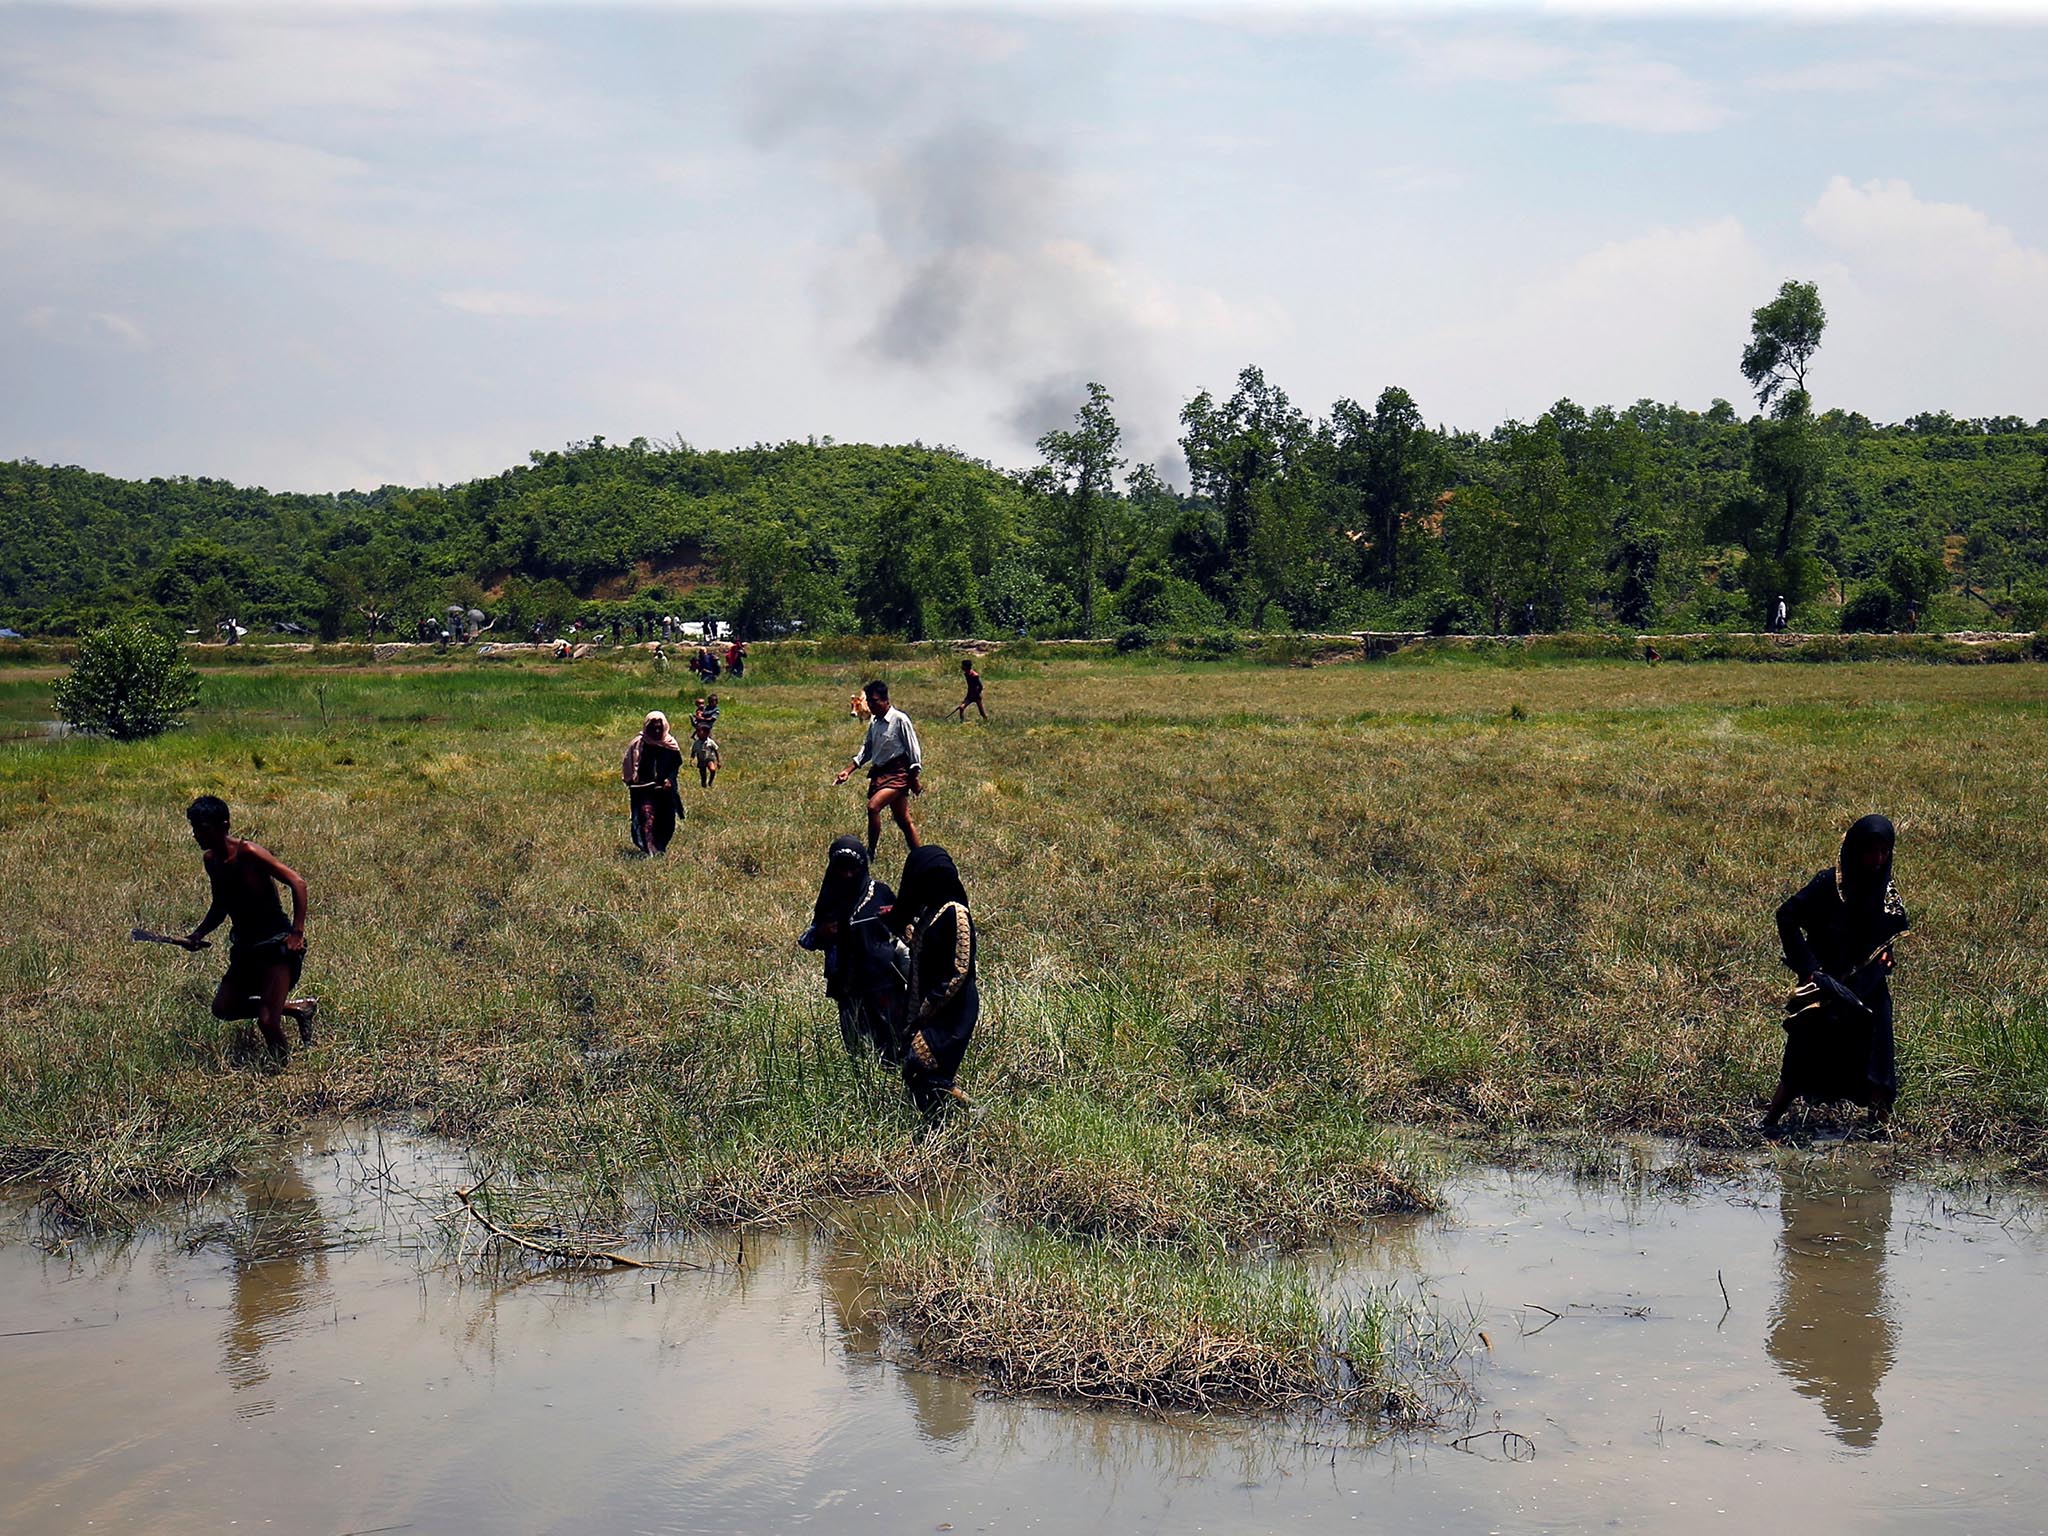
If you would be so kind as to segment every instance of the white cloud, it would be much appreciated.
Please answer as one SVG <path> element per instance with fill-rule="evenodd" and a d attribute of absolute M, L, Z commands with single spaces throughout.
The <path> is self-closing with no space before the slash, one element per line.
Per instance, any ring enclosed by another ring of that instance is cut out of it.
<path fill-rule="evenodd" d="M 1931 72 L 1920 64 L 1900 58 L 1871 55 L 1859 55 L 1825 59 L 1779 72 L 1763 75 L 1751 82 L 1756 87 L 1769 92 L 1853 94 L 1893 88 L 1906 83 L 1931 78 Z"/>
<path fill-rule="evenodd" d="M 2048 355 L 2048 250 L 2026 244 L 1982 210 L 1965 204 L 1923 200 L 1902 179 L 1856 183 L 1837 175 L 1805 215 L 1804 226 L 1833 255 L 1832 265 L 1817 275 L 1830 320 L 1815 376 L 1815 394 L 1887 419 L 1938 408 L 1965 415 L 2048 413 L 2041 360 Z"/>
<path fill-rule="evenodd" d="M 1539 91 L 1557 121 L 1656 133 L 1706 132 L 1726 122 L 1731 113 L 1705 84 L 1673 63 L 1626 48 L 1582 49 L 1502 30 L 1469 30 L 1448 34 L 1409 34 L 1402 38 L 1423 80 L 1436 83 L 1526 87 Z"/>
<path fill-rule="evenodd" d="M 1600 246 L 1515 288 L 1452 325 L 1425 334 L 1405 347 L 1400 377 L 1415 379 L 1415 395 L 1424 402 L 1454 400 L 1475 413 L 1460 424 L 1483 427 L 1507 417 L 1530 418 L 1563 396 L 1585 405 L 1624 404 L 1643 397 L 1704 403 L 1703 393 L 1735 394 L 1742 385 L 1737 363 L 1744 338 L 1742 318 L 1771 292 L 1773 267 L 1738 219 L 1726 217 L 1689 227 L 1661 228 Z"/>
<path fill-rule="evenodd" d="M 405 17 L 200 10 L 181 15 L 40 13 L 0 64 L 0 246 L 68 247 L 72 258 L 118 259 L 139 242 L 195 230 L 255 231 L 285 238 L 320 256 L 416 271 L 432 263 L 472 261 L 488 253 L 491 233 L 450 219 L 444 189 L 416 171 L 427 155 L 449 146 L 575 142 L 602 131 L 603 106 L 565 88 L 529 88 L 550 66 L 540 50 L 481 28 L 463 29 Z"/>
<path fill-rule="evenodd" d="M 1443 82 L 1521 83 L 1552 78 L 1574 65 L 1577 55 L 1568 48 L 1507 31 L 1464 32 L 1444 37 L 1410 35 L 1406 40 L 1424 79 Z"/>
<path fill-rule="evenodd" d="M 1553 107 L 1563 121 L 1657 133 L 1702 132 L 1721 126 L 1731 115 L 1704 85 L 1667 61 L 1622 57 L 1586 62 L 1572 78 L 1555 84 L 1550 94 Z"/>
<path fill-rule="evenodd" d="M 440 293 L 438 297 L 446 307 L 471 315 L 506 318 L 543 319 L 572 317 L 584 312 L 582 308 L 535 293 L 514 290 L 464 289 Z"/>
<path fill-rule="evenodd" d="M 32 307 L 21 315 L 21 325 L 38 335 L 64 345 L 105 350 L 142 350 L 149 346 L 149 339 L 141 327 L 127 317 L 109 310 L 81 311 L 56 305 L 45 304 Z"/>
<path fill-rule="evenodd" d="M 549 105 L 520 92 L 518 79 L 537 58 L 537 51 L 481 28 L 451 28 L 415 17 L 370 17 L 334 10 L 296 14 L 224 8 L 190 10 L 168 19 L 116 15 L 94 18 L 91 49 L 42 49 L 19 60 L 17 89 L 129 120 L 182 119 L 253 121 L 280 114 L 397 114 L 415 122 L 423 110 L 478 125 L 526 124 Z"/>

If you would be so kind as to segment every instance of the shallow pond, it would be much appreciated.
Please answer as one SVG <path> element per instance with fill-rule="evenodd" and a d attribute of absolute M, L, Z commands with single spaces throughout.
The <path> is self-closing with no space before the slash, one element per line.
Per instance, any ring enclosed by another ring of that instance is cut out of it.
<path fill-rule="evenodd" d="M 976 1531 L 1537 1531 L 1550 1529 L 2032 1531 L 2048 1528 L 2041 1376 L 2048 1350 L 2048 1243 L 2018 1210 L 1875 1178 L 1843 1151 L 1792 1154 L 1753 1184 L 1670 1199 L 1498 1170 L 1463 1177 L 1445 1214 L 1379 1224 L 1369 1241 L 1323 1262 L 1334 1287 L 1390 1282 L 1478 1320 L 1469 1409 L 1443 1428 L 1358 1445 L 1342 1426 L 1295 1421 L 1166 1422 L 978 1397 L 971 1385 L 892 1364 L 843 1238 L 814 1231 L 747 1240 L 742 1267 L 730 1235 L 679 1251 L 714 1266 L 702 1272 L 526 1275 L 490 1284 L 450 1258 L 429 1217 L 460 1167 L 431 1145 L 339 1134 L 293 1144 L 272 1172 L 191 1211 L 186 1236 L 35 1247 L 23 1212 L 0 1254 L 0 1530 L 24 1536 L 83 1530 L 365 1532 Z"/>

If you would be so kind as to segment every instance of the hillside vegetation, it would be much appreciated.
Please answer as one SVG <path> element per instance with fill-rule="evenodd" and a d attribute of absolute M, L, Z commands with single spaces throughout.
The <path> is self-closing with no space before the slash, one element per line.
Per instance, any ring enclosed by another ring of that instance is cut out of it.
<path fill-rule="evenodd" d="M 1190 488 L 1172 489 L 1146 465 L 1125 473 L 1110 398 L 1098 388 L 1030 470 L 1008 473 L 942 448 L 797 442 L 727 451 L 590 439 L 469 484 L 320 495 L 275 494 L 206 479 L 131 480 L 23 461 L 0 464 L 0 624 L 59 635 L 138 610 L 205 633 L 226 616 L 258 629 L 292 622 L 327 638 L 405 634 L 450 603 L 487 608 L 505 630 L 662 613 L 730 618 L 755 635 L 794 621 L 822 633 L 1061 635 L 1375 627 L 1482 633 L 1591 628 L 1662 631 L 1757 628 L 1782 594 L 1801 629 L 2036 628 L 2048 615 L 2048 424 L 1926 416 L 1884 427 L 1850 414 L 1742 419 L 1723 401 L 1704 413 L 1650 403 L 1588 412 L 1568 402 L 1485 435 L 1429 429 L 1405 392 L 1389 389 L 1369 408 L 1344 400 L 1313 421 L 1252 368 L 1226 399 L 1200 394 L 1183 413 Z"/>

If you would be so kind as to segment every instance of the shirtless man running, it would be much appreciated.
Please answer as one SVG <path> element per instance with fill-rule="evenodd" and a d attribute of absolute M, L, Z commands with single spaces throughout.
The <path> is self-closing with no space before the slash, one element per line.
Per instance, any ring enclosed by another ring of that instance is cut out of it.
<path fill-rule="evenodd" d="M 295 1020 L 301 1045 L 311 1045 L 318 1001 L 288 996 L 300 976 L 304 960 L 307 889 L 303 878 L 258 844 L 231 836 L 228 805 L 213 795 L 201 795 L 186 811 L 195 842 L 200 846 L 213 900 L 203 920 L 180 944 L 190 952 L 206 947 L 206 937 L 225 920 L 232 922 L 229 965 L 212 1002 L 212 1015 L 221 1020 L 255 1019 L 274 1056 L 281 1062 L 289 1059 L 290 1045 L 281 1023 L 286 1014 Z M 294 911 L 287 922 L 275 887 L 282 882 L 291 892 Z"/>

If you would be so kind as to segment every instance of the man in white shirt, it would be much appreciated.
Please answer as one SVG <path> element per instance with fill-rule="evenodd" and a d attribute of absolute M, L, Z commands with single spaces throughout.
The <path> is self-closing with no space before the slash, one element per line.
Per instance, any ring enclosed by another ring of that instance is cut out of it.
<path fill-rule="evenodd" d="M 868 682 L 862 690 L 872 715 L 860 748 L 849 765 L 837 774 L 834 785 L 843 784 L 854 771 L 866 765 L 870 773 L 867 844 L 871 858 L 880 838 L 882 811 L 889 810 L 911 850 L 920 846 L 922 840 L 909 814 L 909 797 L 920 794 L 921 749 L 913 723 L 905 713 L 890 706 L 887 682 L 879 680 Z"/>

